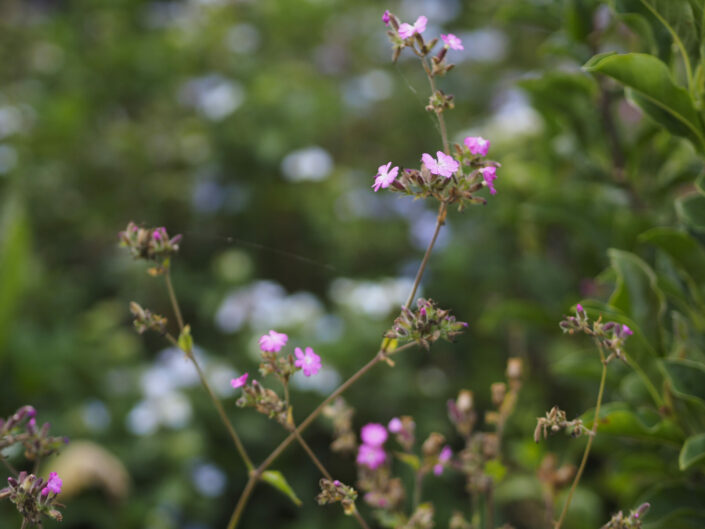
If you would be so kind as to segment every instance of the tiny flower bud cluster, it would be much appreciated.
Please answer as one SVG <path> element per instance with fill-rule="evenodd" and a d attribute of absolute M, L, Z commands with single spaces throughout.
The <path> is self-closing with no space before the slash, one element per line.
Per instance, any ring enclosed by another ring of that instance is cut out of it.
<path fill-rule="evenodd" d="M 0 450 L 4 449 L 17 443 L 21 443 L 25 449 L 24 454 L 26 458 L 33 461 L 57 453 L 61 447 L 68 443 L 68 438 L 49 436 L 50 423 L 44 423 L 40 429 L 36 421 L 36 410 L 31 406 L 24 406 L 7 419 L 0 419 Z"/>
<path fill-rule="evenodd" d="M 41 527 L 42 521 L 42 516 L 47 516 L 58 521 L 62 521 L 62 514 L 54 507 L 63 506 L 55 501 L 57 496 L 61 491 L 62 481 L 55 472 L 51 473 L 48 481 L 22 470 L 16 478 L 8 477 L 8 486 L 0 490 L 0 499 L 8 498 L 14 504 L 24 520 L 23 525 L 35 525 Z"/>
<path fill-rule="evenodd" d="M 354 414 L 354 409 L 346 403 L 342 397 L 338 397 L 333 403 L 325 407 L 323 411 L 323 415 L 332 420 L 334 429 L 334 440 L 331 444 L 331 448 L 333 452 L 344 453 L 355 453 L 357 450 L 357 441 L 355 433 L 352 426 L 352 421 Z"/>
<path fill-rule="evenodd" d="M 166 332 L 167 319 L 161 315 L 155 314 L 148 310 L 143 308 L 137 303 L 133 301 L 130 304 L 130 311 L 134 317 L 133 321 L 133 325 L 138 333 L 142 334 L 148 330 L 152 330 L 163 336 Z"/>
<path fill-rule="evenodd" d="M 340 502 L 346 515 L 352 515 L 355 511 L 355 501 L 358 495 L 357 491 L 353 488 L 344 484 L 338 480 L 329 480 L 324 478 L 320 480 L 319 484 L 321 489 L 321 493 L 316 498 L 319 505 L 323 505 L 331 503 Z"/>
<path fill-rule="evenodd" d="M 125 230 L 119 233 L 120 245 L 127 248 L 131 254 L 136 259 L 145 259 L 159 262 L 163 266 L 168 266 L 168 258 L 179 250 L 179 243 L 182 238 L 181 234 L 170 238 L 165 227 L 151 228 L 144 228 L 138 227 L 135 223 L 130 222 Z"/>
<path fill-rule="evenodd" d="M 573 334 L 576 332 L 582 332 L 595 338 L 600 345 L 610 352 L 605 361 L 607 363 L 616 357 L 626 362 L 623 349 L 624 343 L 629 336 L 633 335 L 633 331 L 626 325 L 615 322 L 609 322 L 603 323 L 601 314 L 597 320 L 591 321 L 583 307 L 579 303 L 576 307 L 576 316 L 568 316 L 563 320 L 559 324 L 564 333 Z"/>
<path fill-rule="evenodd" d="M 251 383 L 243 386 L 243 394 L 236 402 L 237 406 L 242 407 L 254 407 L 258 412 L 268 416 L 270 419 L 274 419 L 287 429 L 291 430 L 293 425 L 289 406 L 272 390 L 264 387 L 254 379 Z"/>
<path fill-rule="evenodd" d="M 603 529 L 640 529 L 642 526 L 642 517 L 647 512 L 650 507 L 650 503 L 643 503 L 635 510 L 628 515 L 625 516 L 621 511 L 614 515 L 610 521 L 601 528 Z"/>
<path fill-rule="evenodd" d="M 395 319 L 393 327 L 385 333 L 386 338 L 408 341 L 413 341 L 418 343 L 428 350 L 431 344 L 441 338 L 450 341 L 467 327 L 467 322 L 457 322 L 448 310 L 439 309 L 434 301 L 420 298 L 417 301 L 418 310 L 414 312 L 405 307 L 402 308 L 401 315 Z"/>
<path fill-rule="evenodd" d="M 571 421 L 567 420 L 566 412 L 555 406 L 547 413 L 545 417 L 537 418 L 537 425 L 534 432 L 534 440 L 538 443 L 542 437 L 545 439 L 551 434 L 564 430 L 568 431 L 571 436 L 575 438 L 579 437 L 584 434 L 592 435 L 592 432 L 584 426 L 582 420 L 578 418 Z"/>

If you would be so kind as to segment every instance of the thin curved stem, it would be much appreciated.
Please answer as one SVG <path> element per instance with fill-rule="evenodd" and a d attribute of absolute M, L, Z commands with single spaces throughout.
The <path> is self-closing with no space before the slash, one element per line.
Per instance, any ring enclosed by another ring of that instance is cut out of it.
<path fill-rule="evenodd" d="M 3 464 L 14 476 L 18 476 L 18 471 L 16 470 L 12 464 L 3 457 L 0 457 L 0 460 Z"/>
<path fill-rule="evenodd" d="M 172 283 L 170 274 L 170 270 L 168 267 L 164 275 L 167 288 L 172 307 L 175 314 L 180 331 L 183 331 L 184 327 L 184 321 L 180 309 L 179 305 Z"/>
<path fill-rule="evenodd" d="M 589 455 L 593 440 L 597 432 L 599 421 L 599 414 L 604 392 L 607 370 L 607 366 L 602 348 L 603 347 L 599 346 L 600 357 L 602 364 L 602 371 L 599 390 L 595 410 L 592 429 L 587 442 L 579 468 L 572 484 L 567 498 L 558 521 L 557 521 L 554 529 L 560 529 L 565 517 L 576 488 L 582 476 Z"/>
<path fill-rule="evenodd" d="M 409 296 L 405 304 L 407 310 L 411 305 L 415 296 L 434 246 L 441 228 L 445 222 L 447 211 L 447 206 L 445 202 L 442 202 L 439 208 L 434 234 L 427 248 L 421 263 L 417 272 L 417 274 Z"/>
<path fill-rule="evenodd" d="M 442 111 L 434 111 L 438 121 L 444 151 L 448 156 L 450 153 L 450 149 L 445 121 L 443 116 Z M 436 93 L 437 90 L 434 78 L 432 74 L 431 70 L 425 57 L 421 58 L 422 65 L 429 81 L 432 95 Z"/>

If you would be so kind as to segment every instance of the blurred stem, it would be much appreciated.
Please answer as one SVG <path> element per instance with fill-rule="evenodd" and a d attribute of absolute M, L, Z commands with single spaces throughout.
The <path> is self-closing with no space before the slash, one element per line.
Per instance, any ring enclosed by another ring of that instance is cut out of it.
<path fill-rule="evenodd" d="M 381 361 L 387 358 L 385 349 L 381 349 L 374 357 L 347 380 L 332 393 L 289 434 L 260 465 L 257 469 L 251 471 L 250 478 L 239 500 L 228 524 L 227 529 L 235 529 L 251 493 L 255 483 L 261 475 L 277 458 L 318 416 L 328 404 L 343 393 L 374 366 Z M 415 342 L 410 342 L 395 349 L 395 353 L 411 347 L 415 345 Z"/>
<path fill-rule="evenodd" d="M 232 424 L 228 418 L 224 410 L 220 401 L 214 393 L 205 376 L 192 351 L 182 349 L 197 371 L 201 384 L 205 388 L 219 415 L 222 422 L 226 428 L 247 468 L 250 472 L 255 468 Z M 172 344 L 181 349 L 177 340 L 171 334 L 167 333 L 166 337 Z"/>
<path fill-rule="evenodd" d="M 436 241 L 441 228 L 445 222 L 447 211 L 447 206 L 445 202 L 441 202 L 437 217 L 435 229 L 433 236 L 427 248 L 422 261 L 420 265 L 410 294 L 404 306 L 408 309 L 411 305 L 413 301 L 425 270 L 425 268 L 429 259 Z"/>
<path fill-rule="evenodd" d="M 607 370 L 607 365 L 602 346 L 598 341 L 598 348 L 602 365 L 602 371 L 599 390 L 595 410 L 592 429 L 587 442 L 580 465 L 570 489 L 567 499 L 554 529 L 560 529 L 566 515 L 569 506 L 576 488 L 582 476 L 592 444 L 594 438 L 597 432 L 599 421 L 599 414 L 604 392 Z"/>
<path fill-rule="evenodd" d="M 0 457 L 0 462 L 1 460 L 3 464 L 14 476 L 18 476 L 18 472 L 11 463 L 4 458 L 5 457 Z"/>
<path fill-rule="evenodd" d="M 413 494 L 412 514 L 416 509 L 419 505 L 421 501 L 423 480 L 424 476 L 424 472 L 422 470 L 416 471 Z"/>
<path fill-rule="evenodd" d="M 494 499 L 493 482 L 491 478 L 489 478 L 489 482 L 485 496 L 486 525 L 487 529 L 494 529 Z"/>
<path fill-rule="evenodd" d="M 438 122 L 445 154 L 450 155 L 450 149 L 448 139 L 446 126 L 442 111 L 435 111 Z M 429 82 L 432 94 L 432 97 L 438 91 L 435 83 L 435 79 L 429 66 L 426 57 L 422 57 L 421 61 Z"/>
<path fill-rule="evenodd" d="M 184 322 L 181 313 L 179 305 L 172 283 L 170 273 L 170 268 L 167 268 L 164 275 L 167 288 L 172 306 L 173 310 L 175 314 L 180 331 L 183 331 L 184 327 Z"/>

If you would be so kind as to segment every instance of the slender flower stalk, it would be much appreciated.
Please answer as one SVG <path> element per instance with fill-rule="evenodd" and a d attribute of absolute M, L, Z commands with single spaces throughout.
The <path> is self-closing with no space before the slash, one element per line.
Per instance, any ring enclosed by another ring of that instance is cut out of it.
<path fill-rule="evenodd" d="M 567 498 L 559 518 L 554 529 L 560 529 L 566 515 L 576 488 L 582 476 L 589 455 L 593 440 L 597 432 L 599 421 L 599 414 L 604 392 L 607 370 L 607 364 L 602 345 L 596 341 L 600 355 L 600 359 L 602 364 L 602 370 L 600 384 L 596 404 L 592 428 L 585 448 L 581 462 L 572 484 Z"/>

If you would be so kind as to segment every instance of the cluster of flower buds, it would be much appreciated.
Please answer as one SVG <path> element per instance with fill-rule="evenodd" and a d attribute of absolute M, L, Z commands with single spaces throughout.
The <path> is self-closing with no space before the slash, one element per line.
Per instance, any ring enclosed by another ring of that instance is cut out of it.
<path fill-rule="evenodd" d="M 323 411 L 323 415 L 332 420 L 334 429 L 334 440 L 331 445 L 332 452 L 340 453 L 355 453 L 357 450 L 357 441 L 355 433 L 353 430 L 352 421 L 354 413 L 354 409 L 346 403 L 342 397 L 338 397 L 333 403 L 325 407 Z"/>
<path fill-rule="evenodd" d="M 265 388 L 254 379 L 251 383 L 243 385 L 243 394 L 236 402 L 237 406 L 242 407 L 253 407 L 260 413 L 267 415 L 270 419 L 274 419 L 282 425 L 288 430 L 293 430 L 293 419 L 291 413 L 291 407 L 286 404 L 272 389 Z"/>
<path fill-rule="evenodd" d="M 146 330 L 152 330 L 162 335 L 166 334 L 167 318 L 157 314 L 153 313 L 147 309 L 142 308 L 139 304 L 133 301 L 134 302 L 130 302 L 130 311 L 133 316 L 133 324 L 136 330 L 139 334 L 143 334 Z"/>
<path fill-rule="evenodd" d="M 47 516 L 58 521 L 62 521 L 62 514 L 55 508 L 63 506 L 55 501 L 57 496 L 61 491 L 62 481 L 56 473 L 52 472 L 48 480 L 39 477 L 22 471 L 16 478 L 8 477 L 8 486 L 0 490 L 0 499 L 8 498 L 14 504 L 24 520 L 22 525 L 35 525 L 41 527 L 42 516 Z"/>
<path fill-rule="evenodd" d="M 370 506 L 381 510 L 378 517 L 383 518 L 395 517 L 400 513 L 396 512 L 403 506 L 405 498 L 405 491 L 404 486 L 400 478 L 391 478 L 389 467 L 383 467 L 374 471 L 363 467 L 358 467 L 359 473 L 358 484 L 361 490 L 365 491 L 364 500 Z"/>
<path fill-rule="evenodd" d="M 414 341 L 421 345 L 429 351 L 430 345 L 440 338 L 450 341 L 469 325 L 464 322 L 457 322 L 455 317 L 451 315 L 449 310 L 440 309 L 433 301 L 419 298 L 417 302 L 418 310 L 414 312 L 405 307 L 402 308 L 401 315 L 395 319 L 393 327 L 385 333 L 385 337 L 402 341 Z"/>
<path fill-rule="evenodd" d="M 49 435 L 50 423 L 45 423 L 40 429 L 37 425 L 36 418 L 36 410 L 31 406 L 24 406 L 7 419 L 0 419 L 0 450 L 20 442 L 25 450 L 24 454 L 27 459 L 34 461 L 56 453 L 69 442 L 67 437 L 57 437 Z"/>
<path fill-rule="evenodd" d="M 474 529 L 474 526 L 464 516 L 462 512 L 458 511 L 454 511 L 449 521 L 449 529 Z"/>
<path fill-rule="evenodd" d="M 391 167 L 391 162 L 379 167 L 373 187 L 376 191 L 386 188 L 418 198 L 434 198 L 449 205 L 457 205 L 459 212 L 469 205 L 486 204 L 486 199 L 476 194 L 486 186 L 493 196 L 496 192 L 494 182 L 497 177 L 496 170 L 501 164 L 484 158 L 489 150 L 490 142 L 479 136 L 465 138 L 464 145 L 454 144 L 451 155 L 438 150 L 435 158 L 426 152 L 422 156 L 420 169 L 407 168 L 400 171 L 398 167 Z M 431 97 L 430 107 L 435 107 L 435 100 L 441 106 L 445 105 L 447 96 L 437 100 L 437 94 Z"/>
<path fill-rule="evenodd" d="M 409 48 L 414 54 L 423 59 L 427 59 L 440 39 L 434 37 L 430 42 L 426 42 L 422 35 L 426 29 L 428 19 L 424 16 L 419 16 L 413 24 L 403 23 L 392 13 L 385 11 L 382 17 L 383 22 L 389 27 L 388 34 L 393 47 L 393 59 L 395 63 L 404 48 Z M 427 70 L 428 75 L 432 77 L 445 74 L 455 66 L 446 62 L 446 57 L 449 49 L 458 50 L 464 50 L 461 39 L 452 34 L 441 34 L 444 45 L 431 59 L 430 67 L 424 61 L 424 66 Z"/>
<path fill-rule="evenodd" d="M 448 400 L 447 405 L 449 418 L 454 425 L 459 434 L 465 438 L 468 438 L 472 432 L 477 419 L 477 415 L 474 409 L 474 402 L 473 393 L 469 390 L 461 390 L 456 400 Z"/>
<path fill-rule="evenodd" d="M 170 238 L 165 227 L 151 228 L 142 228 L 138 226 L 133 222 L 129 222 L 127 228 L 123 231 L 119 233 L 120 245 L 127 248 L 131 254 L 136 259 L 143 259 L 157 261 L 161 267 L 168 267 L 168 258 L 179 250 L 179 243 L 183 235 L 177 235 Z"/>
<path fill-rule="evenodd" d="M 323 505 L 331 503 L 340 502 L 344 512 L 347 516 L 355 513 L 355 501 L 358 495 L 357 491 L 352 487 L 344 484 L 338 480 L 330 480 L 324 478 L 319 481 L 321 492 L 316 498 L 319 505 Z"/>
<path fill-rule="evenodd" d="M 444 444 L 445 440 L 444 436 L 440 433 L 432 432 L 422 445 L 422 451 L 424 459 L 421 469 L 424 473 L 431 469 L 437 477 L 442 474 L 445 468 L 451 464 L 452 452 L 450 446 Z"/>
<path fill-rule="evenodd" d="M 400 417 L 395 417 L 390 420 L 387 427 L 389 432 L 395 435 L 395 439 L 402 447 L 405 452 L 409 452 L 412 450 L 415 440 L 415 422 L 411 416 L 404 416 Z"/>
<path fill-rule="evenodd" d="M 405 524 L 399 526 L 399 529 L 431 529 L 435 526 L 434 519 L 434 506 L 430 503 L 423 503 L 417 507 L 412 515 Z"/>
<path fill-rule="evenodd" d="M 650 507 L 650 503 L 642 503 L 637 509 L 632 511 L 629 515 L 623 515 L 622 510 L 613 516 L 609 522 L 602 527 L 602 529 L 640 529 L 642 526 L 642 517 L 647 512 Z"/>
<path fill-rule="evenodd" d="M 606 364 L 614 358 L 618 358 L 626 362 L 623 349 L 624 343 L 629 336 L 633 335 L 633 331 L 626 325 L 615 322 L 609 322 L 603 323 L 601 314 L 597 320 L 591 321 L 581 304 L 576 305 L 576 316 L 568 316 L 563 320 L 559 324 L 564 333 L 573 334 L 577 332 L 582 332 L 595 338 L 600 345 L 611 353 L 605 359 Z"/>
<path fill-rule="evenodd" d="M 555 406 L 547 412 L 545 417 L 537 418 L 537 425 L 534 432 L 534 440 L 538 443 L 542 437 L 545 439 L 551 434 L 564 430 L 568 431 L 571 436 L 575 438 L 579 437 L 584 434 L 590 435 L 592 432 L 584 426 L 582 420 L 578 418 L 568 422 L 566 412 Z"/>
<path fill-rule="evenodd" d="M 557 466 L 557 459 L 555 454 L 549 453 L 541 461 L 538 471 L 538 479 L 547 489 L 552 499 L 556 489 L 565 487 L 571 484 L 576 471 L 575 465 L 566 464 L 560 467 Z"/>

